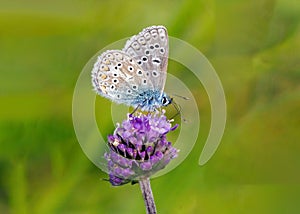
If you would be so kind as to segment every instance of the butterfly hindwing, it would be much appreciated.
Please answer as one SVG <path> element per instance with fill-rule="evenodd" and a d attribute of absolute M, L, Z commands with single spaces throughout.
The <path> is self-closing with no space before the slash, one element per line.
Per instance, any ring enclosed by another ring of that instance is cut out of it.
<path fill-rule="evenodd" d="M 148 84 L 148 80 L 146 72 L 142 69 L 134 59 L 124 52 L 119 50 L 108 50 L 98 57 L 97 61 L 94 65 L 92 73 L 92 79 L 93 85 L 99 95 L 108 98 L 115 102 L 130 105 L 136 100 L 143 88 L 147 88 L 152 84 Z"/>

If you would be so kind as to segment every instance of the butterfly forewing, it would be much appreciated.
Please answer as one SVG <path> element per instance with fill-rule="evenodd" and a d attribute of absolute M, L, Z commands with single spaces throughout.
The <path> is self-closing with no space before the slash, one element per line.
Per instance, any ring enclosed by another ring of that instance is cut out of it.
<path fill-rule="evenodd" d="M 105 52 L 99 56 L 94 66 L 92 73 L 92 81 L 94 88 L 98 94 L 111 100 L 118 103 L 123 103 L 134 107 L 138 107 L 142 110 L 148 111 L 152 111 L 160 107 L 171 103 L 172 99 L 166 95 L 163 91 L 165 83 L 168 60 L 168 37 L 166 28 L 162 26 L 152 26 L 145 29 L 137 35 L 130 38 L 127 42 L 123 50 L 110 50 Z"/>
<path fill-rule="evenodd" d="M 164 88 L 166 78 L 166 74 L 168 61 L 168 54 L 169 50 L 168 45 L 168 37 L 166 28 L 162 26 L 152 26 L 145 29 L 137 35 L 130 38 L 127 42 L 123 50 L 125 52 L 135 60 L 138 64 L 146 73 L 147 77 L 152 84 L 154 88 L 162 92 Z"/>

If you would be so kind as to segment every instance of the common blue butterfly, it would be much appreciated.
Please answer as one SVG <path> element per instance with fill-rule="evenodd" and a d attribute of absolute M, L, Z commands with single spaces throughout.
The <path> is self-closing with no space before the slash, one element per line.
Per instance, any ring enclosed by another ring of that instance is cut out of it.
<path fill-rule="evenodd" d="M 125 104 L 132 107 L 141 109 L 143 111 L 153 111 L 160 107 L 169 105 L 173 100 L 163 91 L 166 79 L 169 47 L 168 46 L 168 36 L 166 28 L 163 26 L 152 26 L 144 29 L 137 35 L 131 37 L 127 42 L 123 50 L 108 50 L 101 54 L 94 65 L 92 72 L 92 83 L 95 90 L 98 94 L 113 101 L 113 102 Z"/>

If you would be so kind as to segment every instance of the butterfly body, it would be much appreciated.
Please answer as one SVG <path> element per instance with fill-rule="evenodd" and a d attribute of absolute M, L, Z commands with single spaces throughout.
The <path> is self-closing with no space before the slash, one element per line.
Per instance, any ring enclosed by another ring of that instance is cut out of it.
<path fill-rule="evenodd" d="M 132 103 L 128 104 L 136 108 L 140 107 L 141 110 L 146 111 L 153 111 L 158 108 L 162 106 L 166 106 L 172 102 L 172 98 L 171 98 L 165 93 L 161 93 L 160 91 L 156 90 L 147 90 L 145 91 L 140 93 L 136 100 Z"/>
<path fill-rule="evenodd" d="M 130 38 L 127 42 L 123 50 L 109 50 L 100 55 L 97 60 L 92 71 L 92 83 L 96 92 L 100 95 L 113 101 L 113 102 L 125 104 L 146 111 L 153 111 L 158 108 L 165 106 L 171 103 L 172 99 L 163 91 L 165 83 L 168 58 L 168 40 L 166 28 L 162 26 L 153 26 L 145 29 L 137 35 Z"/>

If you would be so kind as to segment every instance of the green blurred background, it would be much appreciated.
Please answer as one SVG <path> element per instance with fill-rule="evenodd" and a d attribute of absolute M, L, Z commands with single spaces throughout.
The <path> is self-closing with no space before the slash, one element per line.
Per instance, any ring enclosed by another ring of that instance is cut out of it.
<path fill-rule="evenodd" d="M 203 52 L 213 65 L 221 79 L 226 94 L 228 109 L 227 125 L 222 143 L 213 157 L 206 165 L 201 167 L 197 164 L 200 153 L 207 137 L 210 121 L 210 108 L 208 99 L 203 88 L 192 92 L 198 99 L 201 118 L 201 128 L 198 142 L 189 157 L 174 171 L 151 181 L 159 213 L 300 213 L 300 181 L 300 42 L 300 3 L 296 0 L 260 0 L 244 1 L 232 0 L 226 1 L 216 0 L 186 1 L 182 0 L 156 1 L 73 1 L 69 0 L 39 1 L 6 1 L 0 0 L 0 99 L 0 213 L 145 213 L 144 206 L 138 184 L 114 188 L 100 179 L 106 176 L 86 158 L 76 139 L 72 124 L 72 94 L 77 78 L 86 62 L 98 51 L 110 43 L 137 33 L 147 26 L 161 24 L 167 27 L 170 35 L 185 40 Z M 168 72 L 183 75 L 184 69 L 171 64 Z M 105 105 L 109 105 L 108 101 L 100 100 Z M 103 121 L 110 119 L 104 114 Z"/>

